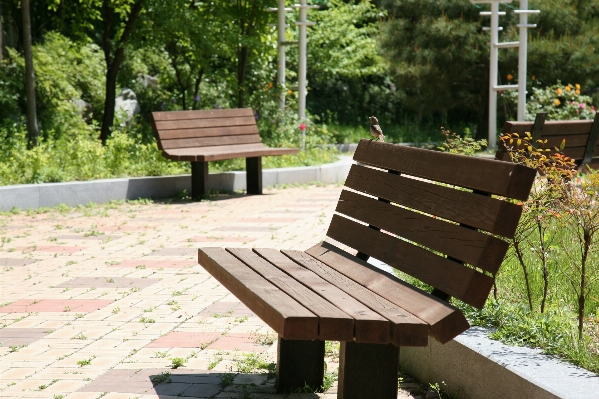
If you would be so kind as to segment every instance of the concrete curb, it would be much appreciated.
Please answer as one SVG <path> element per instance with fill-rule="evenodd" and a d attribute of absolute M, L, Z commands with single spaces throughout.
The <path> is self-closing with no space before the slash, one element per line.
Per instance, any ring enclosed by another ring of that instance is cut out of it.
<path fill-rule="evenodd" d="M 8 211 L 16 207 L 22 209 L 36 209 L 40 207 L 51 207 L 63 204 L 74 206 L 86 204 L 90 202 L 99 203 L 105 203 L 111 200 L 120 200 L 146 198 L 158 199 L 173 198 L 184 190 L 191 192 L 191 180 L 190 175 L 127 178 L 74 182 L 19 185 L 5 186 L 0 187 L 0 211 Z M 263 169 L 263 186 L 267 187 L 279 184 L 304 184 L 309 182 L 338 183 L 345 180 L 353 162 L 350 157 L 343 157 L 338 162 L 318 166 L 271 169 Z M 209 188 L 214 190 L 233 191 L 246 189 L 246 171 L 235 172 L 211 173 L 209 179 Z"/>
<path fill-rule="evenodd" d="M 540 350 L 523 347 L 512 347 L 488 338 L 489 330 L 479 327 L 473 327 L 445 345 L 441 344 L 429 337 L 429 347 L 400 347 L 400 362 L 402 370 L 422 382 L 429 383 L 439 383 L 442 389 L 461 399 L 503 399 L 508 398 L 551 399 L 555 398 L 566 399 L 591 398 L 599 392 L 599 375 L 543 354 Z"/>

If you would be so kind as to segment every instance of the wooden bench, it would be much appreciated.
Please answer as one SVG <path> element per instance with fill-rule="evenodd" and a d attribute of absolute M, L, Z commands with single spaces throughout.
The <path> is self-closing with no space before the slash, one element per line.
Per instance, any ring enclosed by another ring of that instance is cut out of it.
<path fill-rule="evenodd" d="M 534 122 L 523 122 L 505 121 L 502 133 L 517 133 L 522 135 L 529 131 L 533 138 L 533 142 L 539 139 L 547 139 L 548 141 L 544 148 L 552 149 L 555 147 L 560 147 L 561 142 L 565 139 L 565 147 L 562 152 L 567 156 L 575 160 L 578 167 L 580 168 L 587 165 L 593 168 L 599 167 L 599 145 L 598 141 L 599 133 L 599 114 L 598 112 L 593 120 L 577 120 L 555 121 L 545 121 L 547 113 L 538 113 Z M 505 148 L 500 144 L 499 149 L 496 154 L 496 159 L 506 161 L 510 161 L 510 157 Z"/>
<path fill-rule="evenodd" d="M 248 108 L 243 109 L 232 109 L 164 112 L 153 112 L 153 131 L 159 147 L 165 157 L 177 161 L 191 161 L 192 198 L 202 198 L 208 191 L 208 162 L 213 161 L 237 158 L 246 158 L 247 194 L 262 194 L 262 166 L 261 157 L 297 153 L 299 149 L 285 148 L 268 148 L 261 141 L 253 111 Z"/>
<path fill-rule="evenodd" d="M 536 171 L 517 164 L 406 147 L 361 139 L 353 159 L 361 164 L 352 166 L 327 233 L 338 245 L 352 248 L 349 252 L 327 242 L 321 243 L 305 251 L 290 250 L 231 248 L 199 248 L 199 264 L 279 334 L 276 390 L 286 391 L 307 386 L 322 387 L 325 340 L 341 341 L 338 398 L 396 398 L 398 386 L 398 346 L 427 346 L 429 335 L 445 344 L 470 326 L 460 310 L 448 302 L 451 296 L 478 308 L 483 307 L 508 247 L 508 242 L 497 237 L 513 238 L 521 213 L 521 206 L 492 196 L 527 200 Z M 421 290 L 367 263 L 370 256 L 431 285 L 430 291 Z"/>

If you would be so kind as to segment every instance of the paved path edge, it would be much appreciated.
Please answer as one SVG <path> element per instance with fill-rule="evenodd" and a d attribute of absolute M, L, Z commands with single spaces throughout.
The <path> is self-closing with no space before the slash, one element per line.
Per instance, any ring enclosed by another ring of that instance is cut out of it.
<path fill-rule="evenodd" d="M 403 371 L 426 383 L 438 383 L 442 389 L 461 399 L 474 399 L 478 398 L 493 399 L 518 398 L 539 399 L 573 399 L 593 397 L 599 389 L 599 375 L 544 354 L 540 350 L 523 347 L 513 347 L 488 338 L 489 330 L 481 327 L 473 327 L 445 345 L 442 345 L 429 337 L 429 346 L 422 348 L 400 347 L 400 364 Z"/>
<path fill-rule="evenodd" d="M 184 191 L 191 192 L 191 180 L 190 175 L 125 178 L 57 183 L 32 184 L 4 186 L 0 187 L 0 211 L 9 211 L 14 208 L 25 209 L 36 209 L 42 207 L 52 207 L 62 204 L 72 206 L 83 205 L 90 202 L 99 203 L 105 203 L 111 200 L 133 200 L 141 198 L 163 199 L 175 197 Z M 353 162 L 350 157 L 342 157 L 338 162 L 316 166 L 269 169 L 263 170 L 263 186 L 267 187 L 279 184 L 303 184 L 311 182 L 320 182 L 332 184 L 344 181 Z M 233 171 L 231 172 L 211 173 L 209 179 L 209 188 L 214 190 L 233 191 L 246 189 L 246 171 Z"/>

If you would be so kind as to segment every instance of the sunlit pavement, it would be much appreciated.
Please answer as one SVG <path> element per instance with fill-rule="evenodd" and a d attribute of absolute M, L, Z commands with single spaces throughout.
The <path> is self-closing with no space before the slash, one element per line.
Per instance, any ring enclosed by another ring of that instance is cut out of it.
<path fill-rule="evenodd" d="M 263 196 L 238 195 L 215 197 L 212 201 L 106 205 L 36 214 L 23 212 L 0 217 L 0 398 L 162 398 L 181 397 L 208 398 L 336 398 L 336 383 L 324 393 L 275 394 L 273 375 L 261 368 L 276 361 L 276 334 L 197 264 L 197 248 L 205 246 L 268 247 L 303 250 L 323 240 L 341 190 L 339 185 L 268 189 Z M 328 356 L 328 371 L 337 369 L 337 358 Z"/>

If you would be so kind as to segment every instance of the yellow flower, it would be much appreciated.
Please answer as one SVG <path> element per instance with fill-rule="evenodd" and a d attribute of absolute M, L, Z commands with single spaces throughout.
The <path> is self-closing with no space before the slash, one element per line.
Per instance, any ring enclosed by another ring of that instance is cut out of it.
<path fill-rule="evenodd" d="M 575 88 L 578 90 L 582 89 L 580 88 L 582 87 L 578 84 L 575 84 Z"/>
<path fill-rule="evenodd" d="M 561 88 L 557 88 L 556 93 L 557 91 L 557 95 L 562 95 L 562 90 Z"/>
<path fill-rule="evenodd" d="M 510 81 L 513 79 L 513 75 L 509 74 L 507 76 L 507 80 Z"/>
<path fill-rule="evenodd" d="M 571 89 L 570 85 L 567 85 L 565 88 L 566 91 L 569 92 L 571 91 Z"/>
<path fill-rule="evenodd" d="M 577 96 L 578 95 L 580 95 L 580 91 L 578 88 L 576 91 Z"/>
<path fill-rule="evenodd" d="M 560 99 L 555 99 L 554 101 L 554 105 L 557 106 L 558 106 L 562 103 L 558 100 Z"/>
<path fill-rule="evenodd" d="M 536 76 L 534 75 L 532 75 L 531 80 L 534 80 L 532 81 L 536 80 Z"/>
<path fill-rule="evenodd" d="M 272 88 L 273 87 L 273 83 L 271 82 L 268 83 L 268 88 Z"/>
<path fill-rule="evenodd" d="M 293 93 L 292 90 L 288 90 L 287 93 L 290 95 Z"/>

